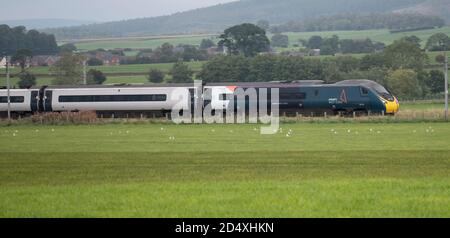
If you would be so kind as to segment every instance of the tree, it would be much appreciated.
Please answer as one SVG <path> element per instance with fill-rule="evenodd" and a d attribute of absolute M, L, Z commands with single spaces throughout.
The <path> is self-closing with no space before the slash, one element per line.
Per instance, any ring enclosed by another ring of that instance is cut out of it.
<path fill-rule="evenodd" d="M 153 83 L 162 83 L 164 81 L 165 75 L 161 70 L 155 69 L 151 69 L 148 76 L 148 80 Z"/>
<path fill-rule="evenodd" d="M 450 50 L 450 40 L 449 36 L 443 33 L 435 33 L 437 34 L 433 34 L 428 40 L 425 48 L 431 51 L 441 51 Z"/>
<path fill-rule="evenodd" d="M 287 48 L 289 45 L 289 37 L 286 35 L 280 34 L 276 34 L 272 36 L 271 40 L 272 46 L 277 47 Z"/>
<path fill-rule="evenodd" d="M 58 47 L 59 52 L 62 53 L 75 53 L 73 52 L 77 51 L 77 47 L 73 44 L 71 43 L 67 43 L 69 44 L 65 44 Z"/>
<path fill-rule="evenodd" d="M 326 55 L 335 55 L 339 50 L 339 38 L 337 35 L 333 35 L 331 38 L 327 38 L 323 40 L 321 47 L 320 45 L 321 53 L 321 54 Z"/>
<path fill-rule="evenodd" d="M 368 70 L 372 68 L 380 68 L 387 67 L 387 64 L 386 59 L 384 54 L 380 53 L 375 53 L 371 54 L 368 54 L 362 57 L 360 61 L 360 69 L 363 70 Z"/>
<path fill-rule="evenodd" d="M 419 49 L 421 46 L 421 44 L 422 40 L 416 36 L 414 35 L 410 36 L 408 36 L 401 38 L 401 40 L 409 42 L 415 44 Z"/>
<path fill-rule="evenodd" d="M 43 33 L 33 30 L 27 31 L 25 27 L 19 26 L 11 28 L 7 25 L 0 25 L 0 54 L 13 55 L 19 50 L 23 49 L 27 49 L 32 51 L 36 55 L 44 54 L 49 55 L 57 53 L 57 44 L 54 36 Z"/>
<path fill-rule="evenodd" d="M 201 70 L 197 76 L 197 77 L 205 82 L 245 82 L 249 76 L 249 64 L 250 58 L 247 58 L 242 55 L 231 55 L 227 56 L 223 55 L 220 55 L 213 58 L 203 65 Z M 257 77 L 258 73 L 253 76 Z M 261 57 L 259 56 L 254 59 Z"/>
<path fill-rule="evenodd" d="M 388 87 L 393 94 L 402 99 L 413 99 L 417 97 L 422 97 L 422 90 L 420 84 L 418 80 L 418 76 L 416 72 L 410 69 L 397 69 L 399 70 L 392 71 L 388 74 L 387 79 L 387 83 Z"/>
<path fill-rule="evenodd" d="M 256 25 L 262 29 L 266 30 L 265 31 L 269 30 L 270 26 L 270 25 L 269 21 L 265 20 L 259 20 Z"/>
<path fill-rule="evenodd" d="M 173 65 L 173 67 L 170 72 L 170 74 L 172 77 L 171 82 L 174 83 L 191 83 L 193 80 L 193 72 L 189 67 L 189 66 L 185 64 L 181 61 L 179 61 Z"/>
<path fill-rule="evenodd" d="M 437 55 L 435 58 L 436 62 L 443 64 L 445 63 L 445 56 L 441 54 Z"/>
<path fill-rule="evenodd" d="M 32 51 L 28 49 L 21 49 L 16 52 L 16 54 L 12 57 L 12 61 L 15 62 L 19 63 L 19 64 L 21 68 L 21 72 L 24 72 L 26 65 L 29 60 L 33 55 Z"/>
<path fill-rule="evenodd" d="M 416 44 L 407 41 L 401 40 L 397 40 L 392 44 L 387 47 L 384 52 L 385 59 L 388 66 L 394 69 L 405 68 L 413 69 L 419 71 L 424 67 L 428 58 L 427 54 L 423 52 Z"/>
<path fill-rule="evenodd" d="M 320 49 L 322 45 L 323 39 L 321 36 L 313 36 L 308 40 L 307 45 L 307 47 L 311 49 Z"/>
<path fill-rule="evenodd" d="M 201 47 L 199 48 L 204 50 L 215 46 L 216 45 L 214 41 L 210 39 L 203 39 L 201 42 L 200 46 Z"/>
<path fill-rule="evenodd" d="M 87 74 L 87 78 L 88 84 L 96 84 L 100 85 L 104 83 L 107 79 L 105 75 L 99 70 L 94 69 L 90 69 Z"/>
<path fill-rule="evenodd" d="M 24 89 L 26 89 L 31 88 L 31 87 L 36 85 L 36 79 L 35 75 L 31 74 L 27 72 L 24 72 L 20 74 L 20 79 L 18 83 L 19 88 Z"/>
<path fill-rule="evenodd" d="M 431 92 L 431 93 L 435 94 L 440 93 L 445 91 L 445 76 L 443 72 L 439 70 L 432 70 L 429 72 L 429 76 L 427 82 L 426 80 L 426 84 L 429 88 Z"/>
<path fill-rule="evenodd" d="M 248 57 L 252 57 L 262 52 L 267 52 L 270 47 L 270 42 L 266 35 L 266 31 L 263 29 L 253 24 L 246 23 L 234 26 L 225 30 L 223 34 L 220 37 L 219 46 L 226 47 L 230 54 L 242 54 Z"/>
<path fill-rule="evenodd" d="M 90 58 L 89 58 L 87 62 L 87 65 L 92 66 L 101 66 L 103 65 L 103 61 L 96 58 L 92 58 L 94 57 Z"/>
<path fill-rule="evenodd" d="M 82 76 L 82 64 L 84 57 L 80 55 L 76 55 L 69 53 L 64 53 L 61 57 L 50 69 L 50 71 L 55 77 L 53 84 L 58 85 L 78 85 L 83 83 Z"/>

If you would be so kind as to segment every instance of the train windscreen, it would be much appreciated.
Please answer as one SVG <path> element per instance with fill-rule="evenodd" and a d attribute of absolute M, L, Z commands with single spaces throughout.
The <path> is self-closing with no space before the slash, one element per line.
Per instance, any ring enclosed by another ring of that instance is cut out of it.
<path fill-rule="evenodd" d="M 385 88 L 379 84 L 374 82 L 370 82 L 369 85 L 369 87 L 376 91 L 380 96 L 389 101 L 393 101 L 395 100 L 391 93 Z"/>

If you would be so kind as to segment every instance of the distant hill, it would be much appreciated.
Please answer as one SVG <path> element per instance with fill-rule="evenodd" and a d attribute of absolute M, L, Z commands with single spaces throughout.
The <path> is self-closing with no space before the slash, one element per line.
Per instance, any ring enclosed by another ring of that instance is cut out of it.
<path fill-rule="evenodd" d="M 254 23 L 260 20 L 267 20 L 273 24 L 279 24 L 294 20 L 303 20 L 315 17 L 349 13 L 357 14 L 380 13 L 392 12 L 402 9 L 404 10 L 417 8 L 421 4 L 426 4 L 427 0 L 336 0 L 243 0 L 179 13 L 168 16 L 155 17 L 88 25 L 89 26 L 70 27 L 51 29 L 47 29 L 46 32 L 55 34 L 58 39 L 74 39 L 93 38 L 114 37 L 135 36 L 198 33 L 212 33 L 219 32 L 229 26 L 245 22 L 250 22 Z M 441 1 L 441 4 L 447 4 L 449 0 L 434 0 Z"/>
<path fill-rule="evenodd" d="M 406 13 L 412 12 L 430 15 L 434 15 L 439 16 L 443 18 L 448 22 L 450 22 L 450 0 L 428 0 L 416 5 L 401 9 L 400 9 L 395 12 L 403 13 L 408 12 Z"/>
<path fill-rule="evenodd" d="M 25 19 L 21 20 L 0 20 L 0 25 L 3 24 L 9 25 L 11 27 L 20 26 L 24 26 L 28 29 L 35 29 L 52 28 L 65 27 L 78 26 L 90 24 L 94 23 L 95 22 L 91 21 L 71 20 L 69 19 Z"/>

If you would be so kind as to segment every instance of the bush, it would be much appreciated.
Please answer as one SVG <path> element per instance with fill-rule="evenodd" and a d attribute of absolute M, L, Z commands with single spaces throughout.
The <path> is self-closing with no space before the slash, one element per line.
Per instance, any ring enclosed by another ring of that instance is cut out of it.
<path fill-rule="evenodd" d="M 387 81 L 388 87 L 393 94 L 403 100 L 408 99 L 413 99 L 422 97 L 422 89 L 419 82 L 417 73 L 415 71 L 408 69 L 399 69 L 394 71 L 391 71 L 387 77 Z"/>
<path fill-rule="evenodd" d="M 100 85 L 104 83 L 106 80 L 107 79 L 105 75 L 101 71 L 93 69 L 90 69 L 88 72 L 88 84 L 96 84 Z"/>
<path fill-rule="evenodd" d="M 164 81 L 165 75 L 163 71 L 155 69 L 151 69 L 148 76 L 148 80 L 153 83 L 161 83 Z"/>
<path fill-rule="evenodd" d="M 69 123 L 70 124 L 75 124 L 94 123 L 98 121 L 96 112 L 91 111 L 84 111 L 80 112 L 63 112 L 59 113 L 57 112 L 43 113 L 39 113 L 31 116 L 31 120 L 33 123 L 48 124 L 56 125 Z"/>
<path fill-rule="evenodd" d="M 181 61 L 180 61 L 176 63 L 171 70 L 170 74 L 172 75 L 171 83 L 189 83 L 193 82 L 193 74 L 194 72 L 190 69 L 188 65 L 185 64 Z"/>
<path fill-rule="evenodd" d="M 31 87 L 36 85 L 36 77 L 34 75 L 27 72 L 20 75 L 20 79 L 18 83 L 19 88 L 24 89 L 31 88 Z"/>
<path fill-rule="evenodd" d="M 289 45 L 289 38 L 287 35 L 277 34 L 276 34 L 271 38 L 271 42 L 272 46 L 277 47 L 287 48 Z"/>
<path fill-rule="evenodd" d="M 91 66 L 101 66 L 103 65 L 103 61 L 96 58 L 90 58 L 87 62 L 88 65 Z"/>

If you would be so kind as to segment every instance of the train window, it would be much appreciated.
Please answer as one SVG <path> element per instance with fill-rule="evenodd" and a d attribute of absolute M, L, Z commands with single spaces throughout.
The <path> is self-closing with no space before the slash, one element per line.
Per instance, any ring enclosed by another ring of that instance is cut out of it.
<path fill-rule="evenodd" d="M 363 87 L 361 87 L 361 95 L 364 96 L 368 96 L 369 92 L 369 90 L 367 88 Z"/>
<path fill-rule="evenodd" d="M 11 96 L 10 98 L 10 102 L 13 103 L 24 103 L 24 99 L 25 100 L 23 96 Z M 6 96 L 2 96 L 1 98 L 0 96 L 0 103 L 7 103 L 8 101 Z"/>
<path fill-rule="evenodd" d="M 280 93 L 280 100 L 289 100 L 291 98 L 291 94 L 289 93 Z"/>
<path fill-rule="evenodd" d="M 306 93 L 297 93 L 293 96 L 295 96 L 295 99 L 297 99 L 301 100 L 306 99 Z"/>
<path fill-rule="evenodd" d="M 301 100 L 306 99 L 306 93 L 281 93 L 280 95 L 280 99 L 283 100 Z"/>
<path fill-rule="evenodd" d="M 228 95 L 234 95 L 232 94 L 220 94 L 220 95 L 219 99 L 223 101 L 229 100 L 229 96 L 230 98 L 232 97 Z"/>
<path fill-rule="evenodd" d="M 135 102 L 158 101 L 166 101 L 167 99 L 167 95 L 159 94 L 161 95 L 79 95 L 63 96 L 59 96 L 59 102 Z"/>

